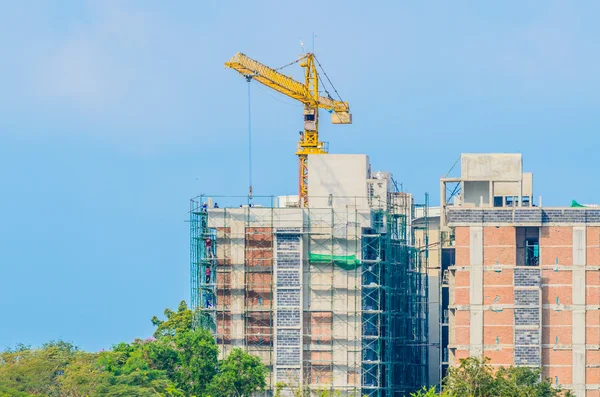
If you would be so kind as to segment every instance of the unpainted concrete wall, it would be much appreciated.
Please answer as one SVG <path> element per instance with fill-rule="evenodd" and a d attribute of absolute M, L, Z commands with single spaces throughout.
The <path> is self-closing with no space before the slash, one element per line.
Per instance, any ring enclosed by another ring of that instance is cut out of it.
<path fill-rule="evenodd" d="M 515 180 L 522 180 L 522 154 L 461 154 L 461 179 L 468 181 L 487 180 L 501 180 L 506 181 Z"/>
<path fill-rule="evenodd" d="M 490 202 L 489 186 L 489 182 L 485 181 L 465 181 L 464 186 L 463 201 L 467 204 L 474 204 L 474 206 L 480 206 L 483 197 L 483 204 L 487 206 Z"/>
<path fill-rule="evenodd" d="M 367 180 L 369 164 L 368 156 L 360 154 L 321 154 L 321 155 L 308 155 L 308 162 L 309 208 L 327 208 L 332 206 L 338 208 L 348 207 L 353 208 L 367 208 Z M 330 203 L 329 198 L 330 194 L 334 200 Z"/>

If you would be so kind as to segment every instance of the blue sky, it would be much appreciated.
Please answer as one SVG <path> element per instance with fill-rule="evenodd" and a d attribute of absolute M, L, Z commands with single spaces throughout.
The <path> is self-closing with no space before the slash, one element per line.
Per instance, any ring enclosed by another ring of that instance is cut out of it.
<path fill-rule="evenodd" d="M 596 185 L 600 90 L 599 3 L 591 1 L 418 2 L 374 1 L 323 2 L 235 1 L 66 1 L 5 1 L 0 4 L 0 150 L 0 347 L 19 343 L 35 344 L 61 337 L 93 351 L 152 333 L 151 317 L 189 297 L 189 235 L 186 221 L 189 198 L 198 194 L 247 194 L 246 82 L 222 64 L 239 50 L 269 65 L 280 66 L 294 60 L 300 52 L 300 38 L 309 46 L 312 31 L 317 34 L 316 53 L 343 98 L 350 103 L 354 118 L 352 126 L 334 126 L 322 121 L 321 133 L 333 153 L 368 153 L 375 169 L 391 170 L 407 190 L 421 196 L 427 190 L 437 202 L 440 176 L 444 175 L 462 152 L 522 152 L 525 170 L 534 172 L 534 194 L 543 196 L 545 205 L 569 205 L 571 200 L 599 202 Z M 253 85 L 254 194 L 294 194 L 297 186 L 295 144 L 302 121 L 299 105 Z"/>

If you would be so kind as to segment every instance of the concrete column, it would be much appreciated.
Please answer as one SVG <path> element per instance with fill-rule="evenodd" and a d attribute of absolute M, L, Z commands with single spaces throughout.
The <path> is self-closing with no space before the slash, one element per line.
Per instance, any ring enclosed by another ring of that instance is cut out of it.
<path fill-rule="evenodd" d="M 446 183 L 442 180 L 440 180 L 440 226 L 441 228 L 445 226 L 445 219 L 446 199 Z"/>
<path fill-rule="evenodd" d="M 483 226 L 471 226 L 470 229 L 470 356 L 483 357 Z"/>
<path fill-rule="evenodd" d="M 437 269 L 430 269 L 427 278 L 429 294 L 428 301 L 428 308 L 429 312 L 428 319 L 429 345 L 428 352 L 429 374 L 429 385 L 433 386 L 439 384 L 440 374 L 440 361 L 441 357 L 440 350 L 440 324 L 442 320 L 440 309 L 441 302 L 439 301 L 440 281 L 440 271 Z"/>
<path fill-rule="evenodd" d="M 245 232 L 245 223 L 242 221 L 233 221 L 231 225 L 231 258 L 232 262 L 231 283 L 231 332 L 232 346 L 242 347 L 244 343 L 244 315 L 245 303 L 244 299 L 245 279 L 245 248 L 244 244 Z"/>
<path fill-rule="evenodd" d="M 586 226 L 573 226 L 573 258 L 572 281 L 572 381 L 573 391 L 576 397 L 585 397 L 586 371 L 586 282 Z"/>

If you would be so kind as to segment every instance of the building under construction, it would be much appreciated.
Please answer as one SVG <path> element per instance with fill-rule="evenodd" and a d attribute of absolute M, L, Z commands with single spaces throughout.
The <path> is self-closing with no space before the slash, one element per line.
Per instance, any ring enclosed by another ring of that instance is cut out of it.
<path fill-rule="evenodd" d="M 540 198 L 534 202 L 532 173 L 523 172 L 521 154 L 462 154 L 460 177 L 441 179 L 441 282 L 441 375 L 450 366 L 457 365 L 460 359 L 471 356 L 488 357 L 492 366 L 527 366 L 542 369 L 543 377 L 551 379 L 553 385 L 571 390 L 576 397 L 600 397 L 600 208 L 596 206 L 581 206 L 574 202 L 571 207 L 544 207 Z"/>
<path fill-rule="evenodd" d="M 389 172 L 371 172 L 368 157 L 364 155 L 320 155 L 308 155 L 309 173 L 308 206 L 299 206 L 298 197 L 256 197 L 240 205 L 241 198 L 206 196 L 192 199 L 190 211 L 191 243 L 191 299 L 198 325 L 212 329 L 223 356 L 232 348 L 240 347 L 261 358 L 269 370 L 267 394 L 272 394 L 276 387 L 281 387 L 284 395 L 301 389 L 307 396 L 322 390 L 338 391 L 347 396 L 405 396 L 427 383 L 427 344 L 428 299 L 427 276 L 428 240 L 427 222 L 413 225 L 416 210 L 427 218 L 427 201 L 417 206 L 410 194 L 398 191 Z"/>

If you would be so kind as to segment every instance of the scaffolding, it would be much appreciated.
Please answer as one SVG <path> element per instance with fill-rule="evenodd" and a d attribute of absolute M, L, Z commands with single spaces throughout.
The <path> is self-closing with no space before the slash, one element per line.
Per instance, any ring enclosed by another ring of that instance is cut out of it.
<path fill-rule="evenodd" d="M 411 195 L 391 192 L 383 203 L 370 202 L 370 207 L 353 206 L 322 208 L 277 208 L 273 197 L 254 197 L 255 204 L 208 209 L 202 196 L 191 200 L 190 217 L 191 245 L 191 299 L 196 325 L 209 328 L 214 334 L 223 356 L 233 347 L 241 347 L 260 358 L 269 370 L 267 382 L 272 391 L 278 384 L 290 389 L 303 390 L 307 395 L 320 390 L 338 391 L 347 396 L 392 397 L 405 396 L 427 384 L 427 244 L 415 248 L 412 224 L 415 206 Z M 233 199 L 220 197 L 219 203 Z M 256 204 L 262 200 L 266 206 Z"/>

